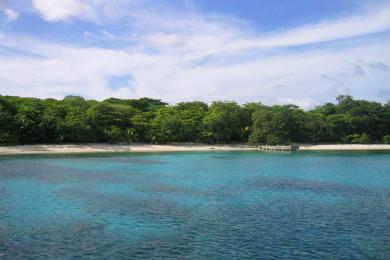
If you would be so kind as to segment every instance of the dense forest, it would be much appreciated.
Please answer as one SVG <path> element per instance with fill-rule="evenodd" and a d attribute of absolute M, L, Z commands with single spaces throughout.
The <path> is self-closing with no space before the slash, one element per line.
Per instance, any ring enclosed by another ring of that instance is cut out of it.
<path fill-rule="evenodd" d="M 350 96 L 338 96 L 336 104 L 328 103 L 306 112 L 295 105 L 281 105 L 267 106 L 260 103 L 249 103 L 241 105 L 231 101 L 222 102 L 218 101 L 209 105 L 199 101 L 179 103 L 175 105 L 169 105 L 159 100 L 147 98 L 133 99 L 121 99 L 111 98 L 103 101 L 87 100 L 78 96 L 68 96 L 61 100 L 28 98 L 9 96 L 0 96 L 0 145 L 47 143 L 79 143 L 102 142 L 116 143 L 123 142 L 139 142 L 156 143 L 179 142 L 224 143 L 256 143 L 277 144 L 300 143 L 390 143 L 390 103 L 384 104 L 354 99 Z"/>

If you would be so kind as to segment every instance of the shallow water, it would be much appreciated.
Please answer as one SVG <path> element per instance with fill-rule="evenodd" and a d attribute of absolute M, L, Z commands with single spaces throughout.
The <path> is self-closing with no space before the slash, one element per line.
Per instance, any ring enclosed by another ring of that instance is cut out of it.
<path fill-rule="evenodd" d="M 285 258 L 390 258 L 390 153 L 350 153 L 316 152 L 278 153 L 244 152 L 204 152 L 200 153 L 180 153 L 62 156 L 38 156 L 0 157 L 0 259 L 37 258 L 47 259 L 60 258 L 177 258 L 228 259 L 254 258 L 258 259 Z"/>

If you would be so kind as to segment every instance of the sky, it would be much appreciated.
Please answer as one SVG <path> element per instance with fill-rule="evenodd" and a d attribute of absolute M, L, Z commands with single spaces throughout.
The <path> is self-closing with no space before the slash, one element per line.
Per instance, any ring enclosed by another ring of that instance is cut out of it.
<path fill-rule="evenodd" d="M 295 104 L 305 109 L 309 109 L 326 102 L 334 102 L 337 95 L 351 95 L 357 99 L 366 99 L 384 103 L 390 100 L 390 0 L 172 0 L 0 0 L 0 95 L 12 95 L 60 99 L 68 95 L 79 95 L 85 98 L 102 100 L 110 97 L 125 98 L 152 97 L 172 103 L 197 100 L 208 102 L 216 100 L 233 100 L 239 103 L 260 102 L 267 104 Z"/>

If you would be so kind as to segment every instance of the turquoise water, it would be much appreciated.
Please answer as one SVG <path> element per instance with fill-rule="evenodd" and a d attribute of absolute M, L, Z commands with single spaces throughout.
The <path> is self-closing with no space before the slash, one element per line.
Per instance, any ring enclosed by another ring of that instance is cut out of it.
<path fill-rule="evenodd" d="M 143 257 L 148 258 L 210 259 L 335 258 L 366 258 L 390 259 L 390 153 L 338 153 L 304 152 L 290 153 L 230 152 L 205 152 L 200 153 L 122 154 L 110 155 L 0 157 L 0 259 L 110 258 L 115 259 Z"/>

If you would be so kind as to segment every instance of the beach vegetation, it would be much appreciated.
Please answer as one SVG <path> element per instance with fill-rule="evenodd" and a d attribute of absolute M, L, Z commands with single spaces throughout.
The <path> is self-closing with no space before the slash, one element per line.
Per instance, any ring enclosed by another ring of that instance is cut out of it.
<path fill-rule="evenodd" d="M 390 103 L 384 104 L 372 101 L 358 100 L 346 95 L 337 97 L 337 103 L 328 103 L 308 110 L 304 110 L 293 104 L 267 106 L 259 102 L 240 104 L 233 101 L 216 101 L 209 105 L 201 101 L 183 102 L 171 105 L 160 100 L 151 98 L 129 99 L 110 98 L 102 101 L 88 100 L 82 97 L 72 95 L 59 100 L 50 98 L 46 99 L 0 96 L 0 145 L 20 144 L 63 143 L 120 143 L 124 142 L 167 143 L 185 142 L 190 143 L 206 143 L 225 144 L 229 143 L 278 144 L 303 143 L 390 143 Z"/>
<path fill-rule="evenodd" d="M 362 134 L 357 134 L 349 135 L 343 138 L 343 140 L 345 143 L 354 144 L 369 144 L 370 142 L 370 136 L 364 133 Z"/>

